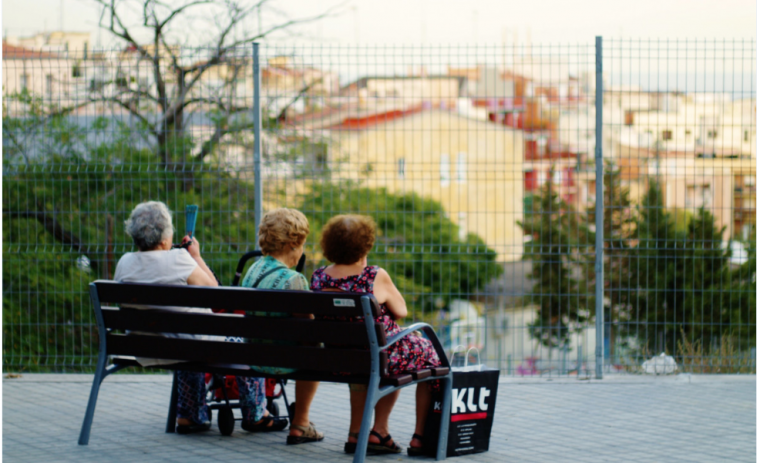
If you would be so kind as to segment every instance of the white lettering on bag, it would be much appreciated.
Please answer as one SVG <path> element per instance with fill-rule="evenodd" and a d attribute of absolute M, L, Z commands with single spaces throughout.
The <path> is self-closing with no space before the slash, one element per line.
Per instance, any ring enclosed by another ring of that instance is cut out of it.
<path fill-rule="evenodd" d="M 488 405 L 487 400 L 490 396 L 492 391 L 484 387 L 479 388 L 478 401 L 478 405 L 476 405 L 475 397 L 474 393 L 475 387 L 458 389 L 453 387 L 452 391 L 452 414 L 482 411 L 488 411 Z M 435 402 L 434 406 L 434 410 L 441 409 L 441 402 Z M 465 398 L 467 391 L 467 405 Z"/>
<path fill-rule="evenodd" d="M 458 390 L 453 388 L 452 391 L 452 408 L 451 413 L 458 413 L 458 410 L 465 414 L 466 410 L 465 404 L 463 400 L 465 395 L 466 389 L 462 389 Z"/>
<path fill-rule="evenodd" d="M 485 411 L 489 410 L 488 409 L 488 405 L 485 400 L 487 398 L 490 396 L 491 392 L 489 389 L 485 388 L 481 388 L 481 390 L 479 396 L 479 406 L 480 410 Z"/>
<path fill-rule="evenodd" d="M 468 389 L 468 398 L 467 402 L 468 410 L 471 412 L 476 412 L 477 410 L 474 399 L 474 388 L 472 387 Z"/>

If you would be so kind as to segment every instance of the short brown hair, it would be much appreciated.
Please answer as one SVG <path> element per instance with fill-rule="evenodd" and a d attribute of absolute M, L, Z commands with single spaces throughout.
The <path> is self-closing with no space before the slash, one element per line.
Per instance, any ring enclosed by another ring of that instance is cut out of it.
<path fill-rule="evenodd" d="M 265 255 L 278 254 L 285 250 L 286 246 L 304 242 L 310 232 L 308 220 L 303 213 L 295 209 L 279 208 L 266 213 L 263 217 L 259 226 L 258 243 L 261 250 Z"/>
<path fill-rule="evenodd" d="M 323 228 L 320 244 L 324 255 L 328 260 L 336 264 L 354 264 L 367 255 L 374 245 L 376 232 L 376 223 L 371 217 L 363 215 L 339 215 L 330 219 Z"/>

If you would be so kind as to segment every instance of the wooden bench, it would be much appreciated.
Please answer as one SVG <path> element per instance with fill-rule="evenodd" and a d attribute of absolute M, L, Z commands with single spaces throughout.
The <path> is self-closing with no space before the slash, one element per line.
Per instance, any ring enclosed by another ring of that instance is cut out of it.
<path fill-rule="evenodd" d="M 424 323 L 414 324 L 387 339 L 383 325 L 375 324 L 374 320 L 380 309 L 374 297 L 363 293 L 278 291 L 231 287 L 174 286 L 126 283 L 99 280 L 89 285 L 98 326 L 100 345 L 97 367 L 79 440 L 79 445 L 87 445 L 100 386 L 105 377 L 117 371 L 137 364 L 133 357 L 145 357 L 176 360 L 181 362 L 151 368 L 206 372 L 229 375 L 368 384 L 367 398 L 354 462 L 364 461 L 374 407 L 379 399 L 397 390 L 418 382 L 440 379 L 442 387 L 442 415 L 436 460 L 445 460 L 450 409 L 452 374 L 447 356 L 431 326 Z M 388 375 L 386 348 L 415 331 L 421 331 L 430 339 L 442 362 L 441 367 L 398 375 Z M 248 315 L 192 313 L 157 309 L 143 310 L 127 307 L 131 305 L 168 306 L 244 310 Z M 203 339 L 191 339 L 135 333 L 179 333 L 195 335 L 232 336 L 254 339 L 255 342 L 238 343 Z M 297 368 L 297 372 L 287 375 L 264 375 L 250 369 L 249 365 Z M 253 316 L 256 311 L 315 314 L 315 319 Z M 173 432 L 175 425 L 176 380 L 174 380 L 166 432 Z M 366 320 L 354 322 L 323 319 L 322 316 L 358 316 Z"/>

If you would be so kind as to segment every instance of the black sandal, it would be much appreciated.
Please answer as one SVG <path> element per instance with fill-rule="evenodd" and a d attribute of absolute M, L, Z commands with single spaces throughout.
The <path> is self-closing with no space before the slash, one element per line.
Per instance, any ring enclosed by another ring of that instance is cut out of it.
<path fill-rule="evenodd" d="M 370 434 L 380 439 L 378 444 L 369 442 L 367 447 L 368 451 L 374 454 L 397 454 L 402 453 L 402 447 L 393 442 L 390 433 L 382 437 L 378 432 L 371 430 Z"/>
<path fill-rule="evenodd" d="M 348 442 L 350 441 L 346 442 L 344 448 L 344 452 L 347 454 L 354 454 L 356 450 L 357 442 Z M 348 437 L 351 437 L 357 439 L 359 438 L 359 433 L 348 432 Z"/>
<path fill-rule="evenodd" d="M 418 447 L 413 447 L 409 445 L 407 449 L 408 456 L 425 456 L 426 452 L 424 446 Z M 412 439 L 418 439 L 423 445 L 423 437 L 417 434 L 413 434 Z"/>
<path fill-rule="evenodd" d="M 194 423 L 190 425 L 176 425 L 176 433 L 181 434 L 189 434 L 207 431 L 211 428 L 211 423 L 209 421 L 202 423 Z"/>
<path fill-rule="evenodd" d="M 288 420 L 284 418 L 275 417 L 271 415 L 266 415 L 261 420 L 261 422 L 256 424 L 251 421 L 242 421 L 242 427 L 245 431 L 252 432 L 271 432 L 283 430 L 288 424 Z"/>

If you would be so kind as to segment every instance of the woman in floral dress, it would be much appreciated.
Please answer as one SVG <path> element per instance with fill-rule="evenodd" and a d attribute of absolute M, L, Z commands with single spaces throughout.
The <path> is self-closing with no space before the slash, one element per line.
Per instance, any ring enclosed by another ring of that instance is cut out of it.
<path fill-rule="evenodd" d="M 376 224 L 370 217 L 358 215 L 338 215 L 327 222 L 322 231 L 321 245 L 324 255 L 333 264 L 317 269 L 311 277 L 311 290 L 338 290 L 373 294 L 380 305 L 381 311 L 375 322 L 384 325 L 387 337 L 402 331 L 396 321 L 407 316 L 407 307 L 403 297 L 385 270 L 377 266 L 368 266 L 367 256 L 375 241 Z M 441 365 L 440 359 L 429 340 L 415 335 L 410 335 L 386 349 L 388 360 L 388 372 L 392 375 Z M 375 453 L 399 453 L 403 450 L 392 441 L 388 428 L 388 418 L 399 395 L 398 391 L 379 400 L 375 408 L 375 421 L 369 440 L 368 451 Z M 416 430 L 407 453 L 411 455 L 421 454 L 422 440 L 426 416 L 432 400 L 431 392 L 439 388 L 438 380 L 418 384 L 416 391 Z M 366 385 L 350 384 L 351 418 L 348 441 L 345 445 L 345 452 L 354 453 L 360 428 L 367 392 Z"/>

